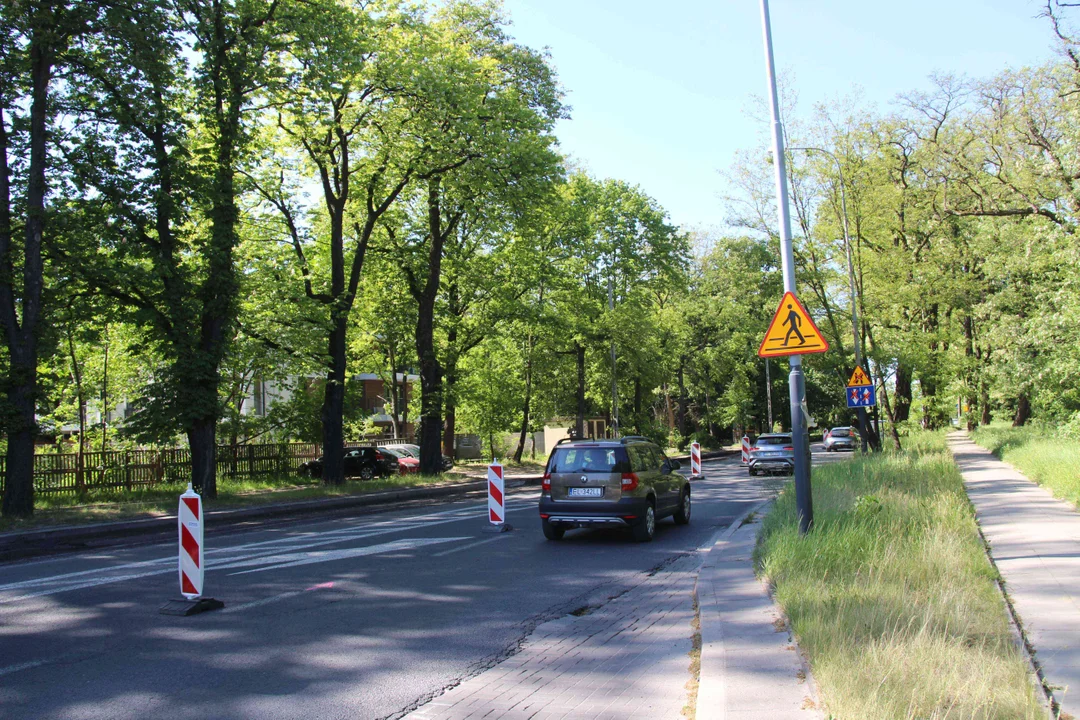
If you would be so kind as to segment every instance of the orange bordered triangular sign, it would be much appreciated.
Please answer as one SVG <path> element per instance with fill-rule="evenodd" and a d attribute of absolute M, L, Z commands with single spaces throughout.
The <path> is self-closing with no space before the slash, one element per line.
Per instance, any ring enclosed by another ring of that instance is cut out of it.
<path fill-rule="evenodd" d="M 811 318 L 805 308 L 792 292 L 787 292 L 783 297 L 758 351 L 758 355 L 763 358 L 817 353 L 823 353 L 829 350 L 829 344 Z"/>
<path fill-rule="evenodd" d="M 847 386 L 848 387 L 861 387 L 873 385 L 869 377 L 863 369 L 863 368 L 857 366 L 852 374 Z"/>

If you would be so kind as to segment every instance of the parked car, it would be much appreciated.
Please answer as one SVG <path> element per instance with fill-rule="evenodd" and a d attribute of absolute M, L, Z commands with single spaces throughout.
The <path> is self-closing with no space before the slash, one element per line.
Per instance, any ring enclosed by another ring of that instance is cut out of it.
<path fill-rule="evenodd" d="M 401 475 L 419 473 L 419 460 L 407 454 L 398 448 L 384 447 L 379 447 L 378 450 L 383 453 L 391 455 L 397 458 Z"/>
<path fill-rule="evenodd" d="M 691 513 L 691 490 L 688 478 L 676 472 L 681 466 L 680 461 L 667 458 L 659 447 L 644 437 L 627 437 L 615 440 L 561 442 L 551 451 L 543 478 L 539 509 L 544 535 L 549 540 L 561 540 L 568 529 L 587 527 L 629 527 L 636 541 L 647 542 L 654 537 L 657 519 L 672 515 L 676 524 L 689 524 Z"/>
<path fill-rule="evenodd" d="M 346 449 L 343 457 L 344 467 L 344 476 L 349 477 L 358 477 L 363 480 L 369 480 L 377 476 L 387 477 L 400 472 L 398 460 L 395 456 L 380 452 L 376 448 L 368 447 Z M 324 456 L 300 465 L 297 472 L 317 478 L 322 476 Z"/>
<path fill-rule="evenodd" d="M 844 450 L 854 451 L 858 440 L 857 432 L 853 428 L 847 427 L 837 427 L 828 431 L 823 443 L 826 451 L 830 452 Z"/>
<path fill-rule="evenodd" d="M 749 474 L 753 476 L 760 474 L 794 474 L 794 449 L 792 435 L 788 434 L 767 434 L 759 436 L 755 444 L 750 450 L 748 466 Z"/>
<path fill-rule="evenodd" d="M 404 455 L 419 460 L 420 454 L 420 446 L 415 444 L 393 444 L 385 446 L 399 455 Z M 453 467 L 453 460 L 446 455 L 441 455 L 443 472 L 449 470 Z"/>

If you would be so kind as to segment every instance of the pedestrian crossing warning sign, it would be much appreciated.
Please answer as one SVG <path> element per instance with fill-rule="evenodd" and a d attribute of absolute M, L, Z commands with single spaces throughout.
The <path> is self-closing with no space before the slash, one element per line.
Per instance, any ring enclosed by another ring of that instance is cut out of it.
<path fill-rule="evenodd" d="M 855 387 L 869 386 L 873 384 L 864 370 L 860 367 L 856 367 L 847 385 L 848 388 Z"/>
<path fill-rule="evenodd" d="M 809 314 L 793 293 L 787 292 L 783 297 L 758 351 L 758 355 L 763 358 L 804 354 L 823 353 L 829 350 L 828 343 L 812 320 Z"/>

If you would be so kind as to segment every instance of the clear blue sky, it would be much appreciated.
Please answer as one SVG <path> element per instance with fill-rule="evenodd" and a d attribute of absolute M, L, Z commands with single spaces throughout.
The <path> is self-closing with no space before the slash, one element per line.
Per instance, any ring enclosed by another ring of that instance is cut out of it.
<path fill-rule="evenodd" d="M 669 0 L 665 3 L 636 0 L 503 0 L 512 23 L 511 32 L 520 42 L 536 48 L 548 47 L 573 111 L 571 120 L 562 122 L 557 131 L 564 151 L 596 176 L 619 178 L 639 185 L 667 209 L 675 223 L 688 226 L 724 224 L 725 210 L 720 195 L 726 190 L 718 171 L 729 166 L 736 150 L 756 146 L 765 130 L 746 115 L 752 97 L 765 95 L 764 53 L 758 0 Z M 1053 56 L 1052 34 L 1036 0 L 907 0 L 903 2 L 876 2 L 865 0 L 770 0 L 777 67 L 793 74 L 801 113 L 809 113 L 815 103 L 851 93 L 856 86 L 883 111 L 898 94 L 929 87 L 927 76 L 936 71 L 984 78 L 1005 69 L 1040 64 Z"/>

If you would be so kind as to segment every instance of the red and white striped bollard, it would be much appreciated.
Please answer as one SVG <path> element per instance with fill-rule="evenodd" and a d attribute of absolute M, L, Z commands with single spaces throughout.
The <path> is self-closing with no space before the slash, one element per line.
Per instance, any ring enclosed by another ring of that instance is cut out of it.
<path fill-rule="evenodd" d="M 512 526 L 505 522 L 506 517 L 505 506 L 505 494 L 503 466 L 496 461 L 488 465 L 487 472 L 488 500 L 488 516 L 489 524 L 485 531 L 498 533 L 511 530 Z"/>
<path fill-rule="evenodd" d="M 179 550 L 179 575 L 181 594 L 189 600 L 195 600 L 202 596 L 204 574 L 203 529 L 201 496 L 193 491 L 190 482 L 187 489 L 180 497 L 178 516 Z"/>
<path fill-rule="evenodd" d="M 166 602 L 160 609 L 161 614 L 186 616 L 210 610 L 224 608 L 224 602 L 203 596 L 205 567 L 204 554 L 204 514 L 200 495 L 194 491 L 190 482 L 187 489 L 180 497 L 177 517 L 178 523 L 179 556 L 178 567 L 180 590 L 185 600 L 177 600 Z"/>
<path fill-rule="evenodd" d="M 703 477 L 701 466 L 701 448 L 699 442 L 693 442 L 691 445 L 691 479 L 697 479 Z"/>
<path fill-rule="evenodd" d="M 741 461 L 743 465 L 748 465 L 749 461 L 750 448 L 750 444 L 748 436 L 744 435 L 741 442 Z"/>

